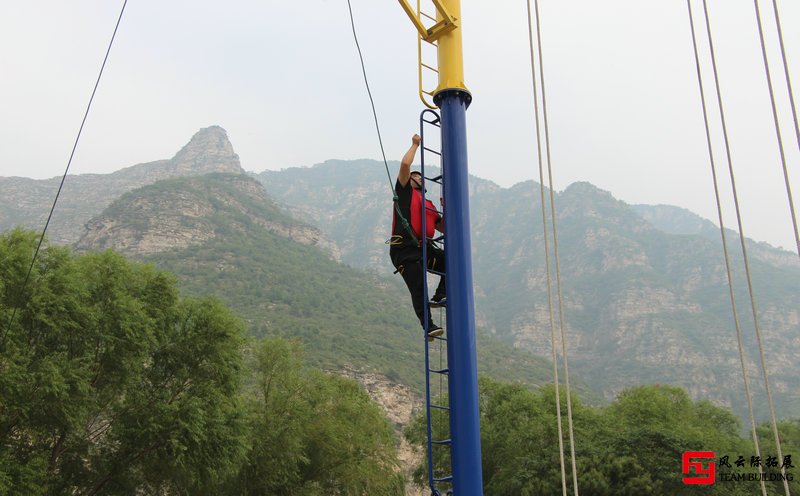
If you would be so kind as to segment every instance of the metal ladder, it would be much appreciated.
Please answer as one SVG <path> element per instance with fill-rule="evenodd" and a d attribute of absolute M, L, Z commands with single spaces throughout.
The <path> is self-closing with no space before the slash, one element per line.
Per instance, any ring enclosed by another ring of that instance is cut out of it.
<path fill-rule="evenodd" d="M 439 46 L 438 39 L 454 30 L 459 26 L 459 19 L 451 14 L 444 0 L 430 0 L 426 6 L 429 10 L 433 6 L 436 15 L 431 15 L 423 11 L 421 5 L 421 0 L 417 0 L 416 10 L 413 9 L 407 0 L 398 0 L 401 6 L 416 28 L 418 37 L 418 61 L 419 95 L 424 105 L 432 110 L 438 106 L 428 101 L 425 95 L 434 96 L 434 91 L 425 91 L 423 80 L 423 68 L 437 75 L 438 80 L 438 51 Z M 437 63 L 433 65 L 423 62 L 423 58 L 431 58 L 423 56 L 423 41 L 437 50 L 436 56 Z M 430 21 L 434 23 L 428 27 L 424 25 Z"/>
<path fill-rule="evenodd" d="M 451 454 L 452 440 L 449 434 L 449 425 L 450 409 L 447 395 L 442 394 L 442 383 L 446 380 L 449 387 L 449 369 L 446 363 L 448 333 L 431 340 L 427 339 L 428 327 L 428 320 L 425 316 L 425 369 L 426 399 L 428 481 L 432 496 L 452 495 Z M 425 140 L 425 127 L 441 128 L 439 115 L 433 110 L 425 109 L 420 116 L 421 156 L 422 192 L 422 204 L 428 210 L 425 194 L 425 181 L 431 181 L 443 186 L 443 174 L 429 178 L 425 174 L 425 157 L 426 151 L 439 158 L 441 167 L 441 152 L 428 147 Z M 427 212 L 422 213 L 422 263 L 427 271 L 423 286 L 423 315 L 427 316 L 429 311 L 429 293 L 427 281 L 427 272 L 442 276 L 444 273 L 428 268 L 428 242 L 444 242 L 444 235 L 430 239 L 426 237 L 427 230 L 426 223 Z M 439 377 L 439 394 L 435 404 L 431 401 L 431 373 Z M 435 368 L 431 367 L 431 343 L 439 344 L 439 365 Z M 434 459 L 434 458 L 447 460 L 448 474 L 437 474 Z M 434 433 L 434 411 L 439 420 L 438 427 Z M 440 325 L 445 328 L 444 321 Z"/>
<path fill-rule="evenodd" d="M 420 34 L 417 38 L 418 58 L 418 74 L 419 94 L 420 98 L 424 105 L 430 109 L 435 109 L 438 107 L 426 98 L 427 95 L 432 98 L 435 93 L 431 90 L 424 89 L 424 68 L 430 73 L 434 73 L 438 79 L 439 70 L 435 67 L 438 67 L 438 41 L 425 39 Z M 423 62 L 423 43 L 430 45 L 437 50 L 437 61 L 433 64 Z M 420 20 L 424 17 L 436 23 L 436 18 L 422 11 L 420 1 L 418 0 L 417 5 L 417 16 Z"/>

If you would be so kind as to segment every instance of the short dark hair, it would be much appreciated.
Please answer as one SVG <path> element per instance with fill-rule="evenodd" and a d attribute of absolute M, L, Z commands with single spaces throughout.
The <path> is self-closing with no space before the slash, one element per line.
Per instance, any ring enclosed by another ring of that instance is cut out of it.
<path fill-rule="evenodd" d="M 412 171 L 411 170 L 410 175 L 418 174 L 416 175 L 422 176 L 422 175 L 420 171 Z"/>

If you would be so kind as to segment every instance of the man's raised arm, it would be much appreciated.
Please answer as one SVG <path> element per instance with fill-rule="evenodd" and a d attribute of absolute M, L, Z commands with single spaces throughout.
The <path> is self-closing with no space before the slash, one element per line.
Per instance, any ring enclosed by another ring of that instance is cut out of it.
<path fill-rule="evenodd" d="M 402 159 L 397 179 L 400 185 L 404 187 L 407 185 L 410 178 L 411 165 L 414 159 L 421 140 L 420 135 L 414 134 L 412 138 L 412 144 Z"/>

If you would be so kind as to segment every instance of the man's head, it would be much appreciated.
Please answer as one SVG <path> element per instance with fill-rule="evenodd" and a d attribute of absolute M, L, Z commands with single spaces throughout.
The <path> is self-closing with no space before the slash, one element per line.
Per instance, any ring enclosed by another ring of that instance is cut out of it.
<path fill-rule="evenodd" d="M 417 190 L 421 190 L 422 178 L 422 174 L 418 171 L 412 171 L 410 174 L 410 181 L 413 189 Z"/>

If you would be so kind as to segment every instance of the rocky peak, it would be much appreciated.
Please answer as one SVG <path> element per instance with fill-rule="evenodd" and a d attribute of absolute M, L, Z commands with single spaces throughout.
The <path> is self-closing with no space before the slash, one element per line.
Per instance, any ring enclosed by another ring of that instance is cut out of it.
<path fill-rule="evenodd" d="M 211 126 L 199 130 L 183 148 L 171 159 L 133 165 L 109 174 L 83 174 L 70 176 L 59 200 L 59 204 L 48 232 L 49 241 L 61 244 L 71 244 L 79 239 L 88 220 L 99 214 L 117 198 L 128 191 L 169 178 L 205 175 L 211 173 L 223 173 L 244 174 L 243 170 L 224 129 L 218 126 Z M 59 177 L 43 180 L 0 177 L 0 190 L 3 194 L 0 198 L 0 230 L 20 225 L 39 230 L 46 220 L 48 210 L 43 206 L 52 204 L 52 197 L 58 187 Z"/>
<path fill-rule="evenodd" d="M 199 130 L 191 139 L 171 160 L 174 172 L 178 175 L 199 175 L 216 172 L 243 173 L 238 156 L 234 151 L 225 130 L 218 126 L 211 126 Z"/>
<path fill-rule="evenodd" d="M 129 256 L 142 256 L 199 245 L 218 237 L 227 229 L 245 233 L 255 224 L 301 244 L 318 247 L 338 262 L 340 255 L 335 244 L 324 237 L 318 229 L 285 216 L 274 204 L 258 181 L 243 174 L 210 174 L 203 176 L 193 176 L 163 180 L 127 193 L 111 204 L 102 214 L 90 220 L 83 235 L 74 245 L 78 250 L 98 250 L 113 249 Z"/>

